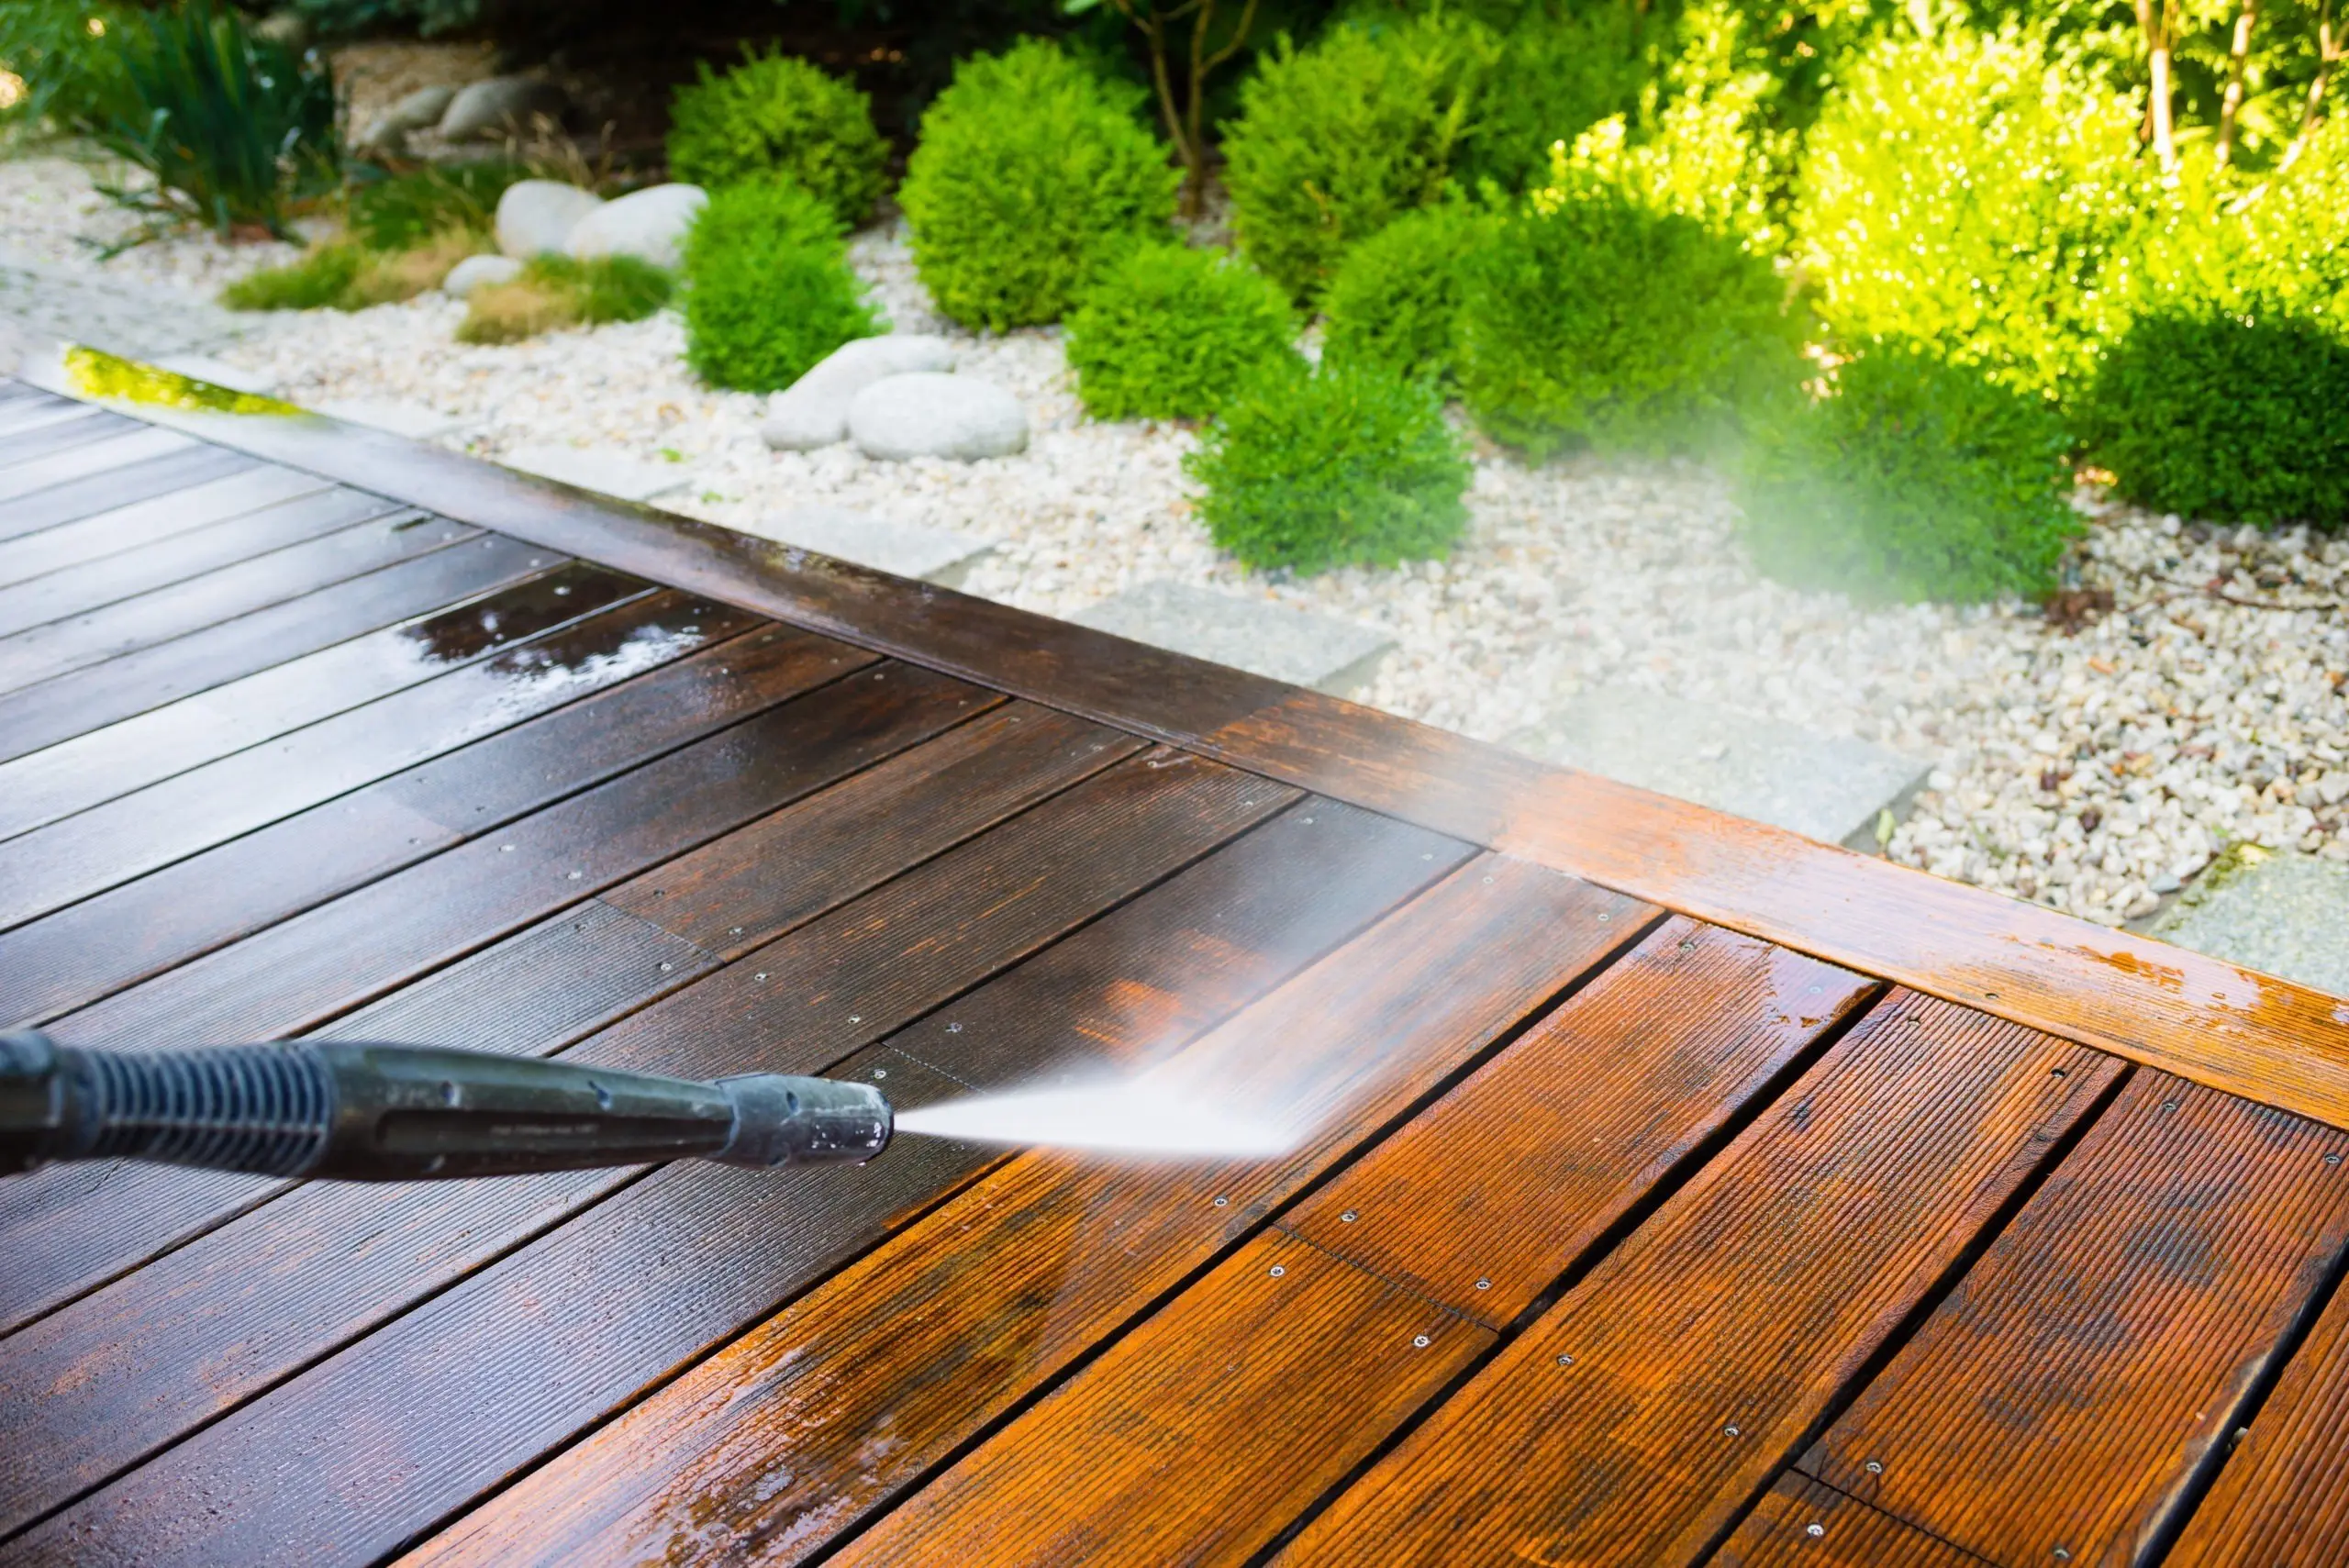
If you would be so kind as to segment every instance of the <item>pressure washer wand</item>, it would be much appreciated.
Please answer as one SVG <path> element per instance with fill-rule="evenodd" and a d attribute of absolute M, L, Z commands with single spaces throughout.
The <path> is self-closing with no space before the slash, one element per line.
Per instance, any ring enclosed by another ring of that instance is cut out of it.
<path fill-rule="evenodd" d="M 39 1031 L 0 1035 L 0 1174 L 64 1161 L 124 1158 L 260 1174 L 377 1181 L 457 1178 L 632 1164 L 694 1156 L 752 1168 L 872 1160 L 891 1140 L 894 1113 L 880 1093 L 864 1084 L 814 1077 L 755 1074 L 695 1082 L 488 1052 L 380 1043 L 300 1041 L 139 1053 L 61 1047 Z"/>

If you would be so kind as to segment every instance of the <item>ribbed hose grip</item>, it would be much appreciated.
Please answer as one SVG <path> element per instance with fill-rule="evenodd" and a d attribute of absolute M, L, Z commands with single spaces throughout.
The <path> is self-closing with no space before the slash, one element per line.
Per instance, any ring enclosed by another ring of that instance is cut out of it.
<path fill-rule="evenodd" d="M 267 1175 L 297 1176 L 317 1162 L 328 1139 L 336 1095 L 330 1070 L 315 1051 L 303 1045 L 257 1045 L 196 1051 L 173 1051 L 147 1053 L 61 1051 L 88 1096 L 87 1110 L 97 1129 L 86 1158 L 131 1158 Z"/>

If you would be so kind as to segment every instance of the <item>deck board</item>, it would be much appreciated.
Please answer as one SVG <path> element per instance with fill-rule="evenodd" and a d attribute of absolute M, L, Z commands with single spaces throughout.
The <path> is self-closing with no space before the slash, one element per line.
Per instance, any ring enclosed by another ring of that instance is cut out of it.
<path fill-rule="evenodd" d="M 758 1065 L 880 1082 L 900 1104 L 1118 1073 L 1299 1111 L 1299 1145 L 1272 1159 L 1130 1162 L 907 1137 L 872 1167 L 757 1173 L 696 1163 L 389 1188 L 268 1181 L 149 1166 L 63 1166 L 0 1184 L 0 1562 L 1374 1562 L 1795 1564 L 2332 1563 L 2349 1549 L 2348 1294 L 2349 1002 L 1289 687 L 311 417 L 84 399 L 53 354 L 0 388 L 0 1014 L 121 1049 L 280 1035 L 414 1039 L 704 1076 Z"/>

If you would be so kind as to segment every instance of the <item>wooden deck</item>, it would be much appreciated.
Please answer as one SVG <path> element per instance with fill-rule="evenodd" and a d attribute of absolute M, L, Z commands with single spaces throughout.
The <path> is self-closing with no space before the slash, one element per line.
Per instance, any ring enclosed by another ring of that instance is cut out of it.
<path fill-rule="evenodd" d="M 74 354 L 0 380 L 0 1021 L 124 1048 L 314 1034 L 461 1044 L 698 1076 L 763 1068 L 878 1079 L 901 1106 L 1084 1074 L 1148 1071 L 1315 1114 L 1293 1154 L 1252 1162 L 1132 1164 L 906 1138 L 870 1167 L 761 1173 L 700 1164 L 409 1187 L 313 1185 L 142 1167 L 61 1167 L 0 1184 L 0 1563 L 1720 1563 L 1738 1565 L 2343 1564 L 2349 1551 L 2349 1003 L 1225 669 Z"/>

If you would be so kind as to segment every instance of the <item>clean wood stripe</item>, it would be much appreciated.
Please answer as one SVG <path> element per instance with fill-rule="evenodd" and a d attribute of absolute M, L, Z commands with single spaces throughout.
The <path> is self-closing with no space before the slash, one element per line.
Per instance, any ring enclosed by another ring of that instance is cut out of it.
<path fill-rule="evenodd" d="M 1230 763 L 1528 859 L 1741 931 L 2305 1116 L 2349 1128 L 2349 1003 L 2280 979 L 1568 770 L 1340 701 L 704 524 L 551 485 L 448 451 L 321 418 L 245 418 L 115 406 L 120 410 L 548 546 L 608 562 L 1158 739 L 1198 746 Z M 51 391 L 73 391 L 53 358 L 21 373 Z"/>
<path fill-rule="evenodd" d="M 0 470 L 0 504 L 12 503 L 73 482 L 105 474 L 132 463 L 188 450 L 194 444 L 188 438 L 168 429 L 147 428 L 117 434 Z"/>
<path fill-rule="evenodd" d="M 97 411 L 93 406 L 38 395 L 11 397 L 0 403 L 0 436 L 17 436 L 63 420 L 83 419 Z"/>
<path fill-rule="evenodd" d="M 0 547 L 0 585 L 7 585 L 136 550 L 264 507 L 331 489 L 327 481 L 293 470 L 266 466 L 246 468 L 157 498 L 138 502 L 23 537 Z"/>
<path fill-rule="evenodd" d="M 84 619 L 26 634 L 19 648 L 0 644 L 0 670 L 42 673 L 30 684 L 0 694 L 0 761 L 7 761 L 447 606 L 511 586 L 543 570 L 546 555 L 535 548 L 458 525 L 360 530 L 347 546 L 340 535 L 280 557 L 289 574 L 237 573 L 169 588 Z M 239 608 L 258 598 L 261 608 Z"/>
<path fill-rule="evenodd" d="M 1907 1345 L 1802 1462 L 1803 1471 L 1976 1555 L 2007 1564 L 2143 1562 L 2166 1537 L 2317 1291 L 2331 1284 L 2349 1234 L 2349 1165 L 2340 1164 L 2349 1136 L 2155 1073 L 2140 1073 Z"/>
<path fill-rule="evenodd" d="M 6 469 L 142 428 L 138 423 L 83 405 L 83 417 L 43 421 L 38 425 L 0 433 L 0 483 L 5 483 Z"/>
<path fill-rule="evenodd" d="M 17 539 L 101 512 L 171 493 L 258 466 L 250 456 L 218 446 L 194 446 L 169 455 L 138 462 L 113 473 L 100 473 L 16 501 L 0 502 L 0 540 Z"/>
<path fill-rule="evenodd" d="M 1311 1133 L 1289 1157 L 1241 1164 L 1122 1163 L 1053 1154 L 1024 1154 L 426 1545 L 413 1562 L 505 1563 L 756 1555 L 770 1562 L 807 1562 L 979 1433 L 1021 1406 L 1180 1282 L 1245 1240 L 1277 1207 L 1491 1046 L 1518 1020 L 1604 960 L 1652 911 L 1525 864 L 1481 856 L 1170 1059 L 1151 1048 L 1156 1014 L 1190 993 L 1112 959 L 1104 978 L 1127 974 L 1168 1000 L 1129 1016 L 1115 1057 L 1219 1085 L 1228 1094 L 1294 1106 Z M 1112 983 L 1077 1010 L 1079 1018 L 1116 1019 L 1124 985 Z M 958 1002 L 953 1015 L 1021 1018 L 1017 990 L 995 1006 Z M 1045 1006 L 1030 1038 L 1068 1038 L 1069 1013 Z M 1043 997 L 1065 994 L 1058 975 L 1042 975 Z"/>
<path fill-rule="evenodd" d="M 1787 1093 L 1465 1385 L 1386 1453 L 1280 1555 L 1284 1563 L 1436 1563 L 1491 1560 L 1635 1562 L 1659 1568 L 1701 1561 L 1891 1336 L 1952 1273 L 2048 1151 L 2100 1103 L 2123 1064 L 2075 1045 L 1898 991 L 1842 1038 Z"/>
<path fill-rule="evenodd" d="M 1800 1474 L 1782 1475 L 1710 1561 L 1714 1568 L 1988 1568 L 1979 1559 Z"/>

